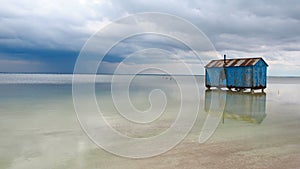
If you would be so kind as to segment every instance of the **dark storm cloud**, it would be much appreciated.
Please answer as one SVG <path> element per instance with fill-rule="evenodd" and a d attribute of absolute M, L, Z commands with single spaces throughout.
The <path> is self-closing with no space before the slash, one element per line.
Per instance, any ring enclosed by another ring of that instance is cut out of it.
<path fill-rule="evenodd" d="M 232 0 L 217 0 L 207 1 L 191 0 L 187 1 L 131 0 L 122 1 L 118 0 L 107 1 L 103 0 L 87 1 L 81 0 L 67 1 L 24 1 L 8 0 L 1 3 L 0 12 L 0 59 L 15 58 L 41 63 L 51 71 L 55 71 L 60 66 L 62 71 L 71 70 L 76 59 L 76 55 L 90 35 L 100 28 L 121 17 L 140 12 L 164 12 L 181 17 L 191 22 L 205 33 L 215 46 L 220 55 L 227 53 L 229 57 L 262 56 L 272 64 L 279 66 L 270 70 L 278 74 L 279 70 L 273 71 L 281 66 L 289 66 L 289 73 L 295 70 L 295 75 L 299 73 L 297 65 L 300 65 L 300 2 L 296 0 L 254 0 L 250 1 Z M 132 52 L 141 49 L 159 47 L 175 53 L 192 61 L 188 56 L 190 51 L 176 42 L 146 36 L 138 38 L 129 39 L 121 43 L 117 50 L 113 51 L 105 57 L 105 62 L 114 64 L 122 61 L 122 59 Z M 137 59 L 136 64 L 145 62 L 145 60 Z M 172 21 L 163 21 L 173 27 Z M 187 39 L 193 40 L 193 35 L 188 35 Z M 103 43 L 114 39 L 104 39 Z M 145 58 L 150 63 L 152 58 Z M 73 59 L 65 61 L 64 57 Z M 28 58 L 20 57 L 20 53 L 25 56 Z M 185 27 L 178 27 L 179 31 Z M 69 68 L 62 69 L 65 66 Z"/>

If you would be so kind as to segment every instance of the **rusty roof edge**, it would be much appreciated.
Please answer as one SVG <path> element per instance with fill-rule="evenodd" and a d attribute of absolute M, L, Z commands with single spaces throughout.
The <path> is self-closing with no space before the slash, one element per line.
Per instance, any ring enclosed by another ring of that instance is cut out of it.
<path fill-rule="evenodd" d="M 262 57 L 253 57 L 249 58 L 240 58 L 226 59 L 226 61 L 237 60 L 246 60 L 250 59 L 248 60 L 253 59 L 257 59 L 261 60 L 265 63 L 267 67 L 269 66 L 266 62 Z M 216 60 L 211 60 L 209 63 L 204 66 L 204 68 L 213 68 L 214 66 L 209 65 L 213 63 L 213 62 L 222 61 L 225 59 L 218 59 Z M 228 67 L 236 67 L 234 66 L 225 66 Z M 257 64 L 256 62 L 253 66 L 256 64 Z M 248 65 L 247 65 L 245 66 L 250 66 Z"/>
<path fill-rule="evenodd" d="M 253 57 L 249 58 L 236 58 L 226 59 L 227 60 L 231 60 L 244 59 L 264 59 L 261 57 Z M 215 60 L 210 60 L 213 61 L 223 61 L 224 59 L 213 59 Z"/>

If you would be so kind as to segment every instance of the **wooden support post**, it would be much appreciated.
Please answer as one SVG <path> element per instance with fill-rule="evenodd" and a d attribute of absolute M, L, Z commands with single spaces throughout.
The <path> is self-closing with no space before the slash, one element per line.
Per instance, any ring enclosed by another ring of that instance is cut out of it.
<path fill-rule="evenodd" d="M 224 112 L 223 110 L 222 118 L 222 122 L 224 125 L 225 118 L 224 120 L 225 116 L 224 118 Z"/>

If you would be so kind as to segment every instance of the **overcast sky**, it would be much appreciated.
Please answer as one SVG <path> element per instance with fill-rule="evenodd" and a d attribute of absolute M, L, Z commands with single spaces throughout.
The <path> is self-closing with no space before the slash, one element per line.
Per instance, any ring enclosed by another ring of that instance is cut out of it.
<path fill-rule="evenodd" d="M 66 0 L 62 1 L 54 0 L 1 0 L 0 11 L 0 72 L 45 72 L 72 73 L 79 52 L 89 37 L 102 28 L 122 17 L 142 12 L 163 12 L 183 18 L 195 25 L 207 36 L 214 46 L 220 58 L 225 52 L 229 58 L 246 57 L 263 57 L 269 65 L 268 75 L 293 76 L 300 76 L 300 0 L 254 0 L 250 1 L 234 0 L 212 0 L 208 1 L 194 0 L 181 1 L 171 0 L 160 1 L 156 0 L 111 0 Z M 171 56 L 176 55 L 182 59 L 199 68 L 198 74 L 203 74 L 203 66 L 189 57 L 189 51 L 173 40 L 165 37 L 159 37 L 155 35 L 147 35 L 128 39 L 120 43 L 105 56 L 104 63 L 99 70 L 104 73 L 109 73 L 129 55 L 138 54 L 127 61 L 128 64 L 124 64 L 129 74 L 131 66 L 141 67 L 148 65 L 162 64 L 166 66 L 180 67 Z M 172 53 L 161 53 L 156 51 L 144 52 L 148 48 L 159 48 Z M 186 38 L 193 38 L 192 34 Z"/>

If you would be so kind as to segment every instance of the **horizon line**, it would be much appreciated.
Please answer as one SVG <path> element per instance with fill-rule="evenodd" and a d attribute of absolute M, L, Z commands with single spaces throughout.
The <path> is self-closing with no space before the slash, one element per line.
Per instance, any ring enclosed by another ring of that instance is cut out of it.
<path fill-rule="evenodd" d="M 203 74 L 196 74 L 192 75 L 184 74 L 167 74 L 149 73 L 138 74 L 124 73 L 120 74 L 108 73 L 96 73 L 96 75 L 135 75 L 156 76 L 206 76 Z M 67 75 L 76 74 L 90 75 L 94 75 L 95 74 L 87 73 L 72 73 L 54 72 L 0 72 L 0 74 L 59 74 L 63 75 L 63 74 Z M 277 77 L 294 78 L 300 78 L 300 75 L 270 75 L 266 77 Z"/>

